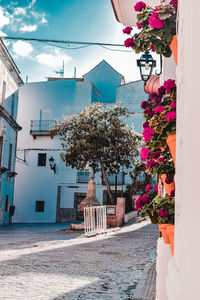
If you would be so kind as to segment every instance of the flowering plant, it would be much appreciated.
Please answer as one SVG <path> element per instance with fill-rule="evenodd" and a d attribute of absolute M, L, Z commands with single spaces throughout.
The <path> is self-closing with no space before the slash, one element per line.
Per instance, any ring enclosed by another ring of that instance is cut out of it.
<path fill-rule="evenodd" d="M 150 204 L 155 197 L 157 195 L 158 191 L 157 185 L 153 186 L 150 184 L 148 184 L 145 189 L 145 191 L 146 193 L 138 198 L 136 202 L 136 210 L 140 210 L 142 209 L 144 205 L 149 204 Z"/>
<path fill-rule="evenodd" d="M 144 115 L 146 120 L 143 124 L 144 129 L 143 134 L 145 145 L 141 151 L 141 160 L 147 162 L 146 167 L 148 174 L 156 174 L 160 177 L 163 173 L 167 175 L 166 183 L 172 183 L 175 172 L 175 169 L 171 154 L 167 145 L 166 140 L 167 136 L 176 132 L 176 85 L 174 80 L 168 79 L 170 80 L 165 81 L 163 86 L 159 87 L 158 93 L 153 93 L 148 100 L 142 102 L 141 106 L 144 110 Z"/>
<path fill-rule="evenodd" d="M 138 22 L 136 24 L 139 30 L 141 29 L 140 33 L 136 33 L 125 41 L 125 46 L 133 48 L 136 53 L 143 52 L 149 48 L 153 51 L 156 51 L 157 54 L 161 54 L 167 57 L 171 56 L 171 52 L 170 45 L 173 37 L 176 33 L 176 18 L 177 4 L 177 0 L 171 0 L 169 4 L 165 5 L 161 5 L 154 8 L 147 6 L 143 1 L 137 2 L 134 8 L 138 13 L 137 18 Z M 124 29 L 123 32 L 127 34 L 131 35 L 131 27 L 129 27 L 129 30 Z"/>
<path fill-rule="evenodd" d="M 174 224 L 175 203 L 174 192 L 174 190 L 170 195 L 166 194 L 165 197 L 159 196 L 158 195 L 153 199 L 151 203 L 148 204 L 148 203 L 143 206 L 142 211 L 142 216 L 149 216 L 153 224 L 161 224 L 165 223 L 170 224 Z"/>

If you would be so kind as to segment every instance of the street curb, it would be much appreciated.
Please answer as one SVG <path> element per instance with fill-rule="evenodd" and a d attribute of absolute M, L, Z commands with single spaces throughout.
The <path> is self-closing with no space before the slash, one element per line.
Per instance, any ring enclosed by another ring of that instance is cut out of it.
<path fill-rule="evenodd" d="M 156 264 L 154 263 L 148 263 L 145 267 L 142 274 L 141 278 L 138 284 L 133 297 L 132 296 L 132 300 L 155 300 L 156 288 Z"/>

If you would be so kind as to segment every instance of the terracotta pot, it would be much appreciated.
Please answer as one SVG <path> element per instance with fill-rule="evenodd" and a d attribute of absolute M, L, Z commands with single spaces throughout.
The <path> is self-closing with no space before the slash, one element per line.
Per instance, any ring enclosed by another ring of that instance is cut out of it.
<path fill-rule="evenodd" d="M 178 36 L 174 35 L 170 45 L 170 48 L 173 54 L 175 62 L 176 62 L 176 66 L 177 64 L 177 37 Z"/>
<path fill-rule="evenodd" d="M 166 183 L 165 180 L 167 178 L 166 174 L 162 174 L 161 177 L 162 180 L 164 185 L 165 191 L 168 195 L 169 193 L 170 195 L 171 191 L 175 190 L 175 183 L 173 182 L 169 184 Z"/>
<path fill-rule="evenodd" d="M 159 77 L 155 75 L 151 75 L 147 82 L 146 83 L 144 87 L 144 91 L 148 94 L 150 94 L 154 92 L 158 93 L 158 89 L 160 88 L 160 79 Z"/>
<path fill-rule="evenodd" d="M 170 244 L 170 241 L 167 233 L 167 229 L 170 225 L 171 227 L 171 224 L 159 224 L 159 230 L 162 234 L 162 236 L 164 240 L 164 241 L 166 244 Z"/>
<path fill-rule="evenodd" d="M 172 134 L 174 135 L 169 135 L 166 140 L 168 146 L 170 150 L 174 163 L 175 166 L 176 160 L 176 134 Z"/>
<path fill-rule="evenodd" d="M 167 234 L 170 241 L 171 251 L 172 251 L 172 255 L 174 255 L 174 225 L 171 225 L 167 227 Z"/>

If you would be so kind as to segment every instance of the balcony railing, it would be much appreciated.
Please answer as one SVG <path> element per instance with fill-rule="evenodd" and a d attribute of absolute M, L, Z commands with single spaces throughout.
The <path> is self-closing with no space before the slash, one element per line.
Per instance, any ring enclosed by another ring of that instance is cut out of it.
<path fill-rule="evenodd" d="M 30 134 L 35 138 L 37 137 L 35 136 L 45 136 L 50 135 L 50 130 L 53 126 L 51 125 L 55 124 L 55 120 L 31 120 L 30 130 Z"/>
<path fill-rule="evenodd" d="M 125 181 L 125 174 L 124 176 L 123 172 L 119 172 L 121 173 L 117 174 L 117 184 L 120 185 L 124 185 Z M 115 185 L 115 174 L 110 175 L 106 176 L 108 177 L 108 180 L 111 185 Z M 102 184 L 105 185 L 105 182 L 103 176 L 102 179 Z"/>
<path fill-rule="evenodd" d="M 78 171 L 77 174 L 76 183 L 88 183 L 90 179 L 89 176 L 90 176 L 90 172 L 88 171 Z"/>

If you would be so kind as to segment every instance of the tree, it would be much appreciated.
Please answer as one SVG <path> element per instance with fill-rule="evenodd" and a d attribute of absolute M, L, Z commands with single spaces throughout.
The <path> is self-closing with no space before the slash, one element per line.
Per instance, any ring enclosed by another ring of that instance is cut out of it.
<path fill-rule="evenodd" d="M 68 121 L 57 122 L 57 123 L 52 131 L 52 135 L 59 135 L 63 151 L 61 154 L 61 158 L 67 165 L 80 170 L 85 168 L 87 162 L 94 172 L 96 172 L 101 170 L 107 189 L 111 203 L 114 203 L 114 199 L 108 179 L 107 175 L 114 174 L 119 174 L 121 166 L 123 166 L 127 169 L 131 166 L 135 159 L 139 154 L 139 147 L 142 139 L 141 135 L 135 133 L 131 127 L 127 125 L 125 121 L 131 114 L 126 107 L 119 105 L 114 105 L 110 106 L 103 104 L 96 103 L 90 107 L 85 109 L 78 115 L 72 116 L 70 120 Z"/>

